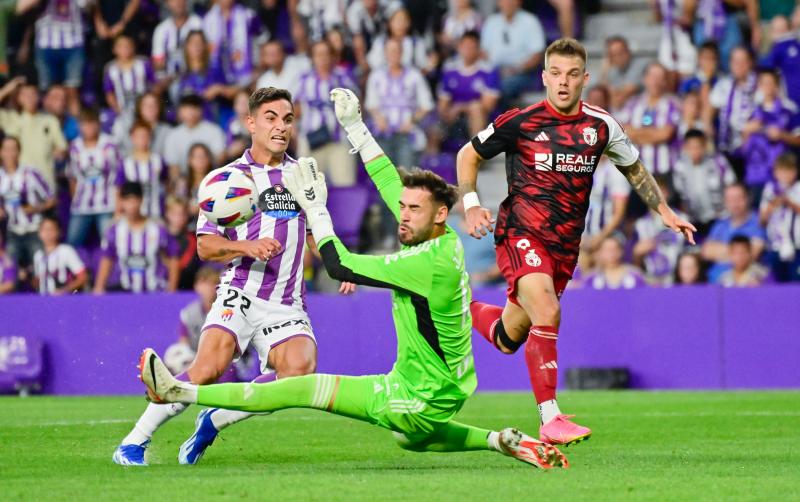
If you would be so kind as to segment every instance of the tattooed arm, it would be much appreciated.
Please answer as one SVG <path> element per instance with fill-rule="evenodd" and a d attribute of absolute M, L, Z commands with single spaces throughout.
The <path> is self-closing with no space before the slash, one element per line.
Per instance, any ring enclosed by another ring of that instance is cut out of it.
<path fill-rule="evenodd" d="M 270 258 L 278 254 L 281 250 L 281 245 L 277 240 L 270 238 L 264 238 L 256 240 L 236 241 L 232 241 L 219 235 L 207 234 L 198 236 L 197 244 L 198 256 L 205 261 L 211 261 L 221 263 L 228 263 L 234 259 L 240 257 L 249 257 L 257 260 L 266 261 Z"/>
<path fill-rule="evenodd" d="M 642 200 L 649 208 L 657 212 L 662 218 L 664 225 L 678 233 L 682 233 L 691 244 L 695 244 L 692 232 L 696 232 L 696 228 L 690 223 L 677 216 L 669 206 L 664 198 L 660 188 L 653 177 L 639 159 L 634 164 L 627 166 L 616 166 L 625 177 Z"/>

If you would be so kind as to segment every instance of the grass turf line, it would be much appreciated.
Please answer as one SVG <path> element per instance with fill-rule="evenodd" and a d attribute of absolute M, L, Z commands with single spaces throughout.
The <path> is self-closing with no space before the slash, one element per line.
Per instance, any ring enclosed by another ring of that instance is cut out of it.
<path fill-rule="evenodd" d="M 547 497 L 600 500 L 640 499 L 759 499 L 797 496 L 800 491 L 800 392 L 564 392 L 559 399 L 562 409 L 578 414 L 577 421 L 594 429 L 593 440 L 565 449 L 573 468 L 565 471 L 540 472 L 510 458 L 487 452 L 439 454 L 406 452 L 397 447 L 387 430 L 310 410 L 291 410 L 253 419 L 224 431 L 198 466 L 179 466 L 176 459 L 178 447 L 191 433 L 198 407 L 191 408 L 157 432 L 148 454 L 150 468 L 122 468 L 111 463 L 112 451 L 146 404 L 135 397 L 66 397 L 0 398 L 0 492 L 5 500 L 163 499 L 178 500 L 262 499 L 281 500 L 487 500 L 541 500 Z M 473 396 L 459 415 L 458 420 L 486 428 L 518 427 L 534 435 L 538 430 L 531 396 L 523 393 L 486 393 Z"/>

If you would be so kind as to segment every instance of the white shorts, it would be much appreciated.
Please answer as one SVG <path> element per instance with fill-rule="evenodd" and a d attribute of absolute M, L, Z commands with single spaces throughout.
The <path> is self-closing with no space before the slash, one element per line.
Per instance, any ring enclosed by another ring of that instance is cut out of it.
<path fill-rule="evenodd" d="M 246 295 L 238 288 L 221 285 L 217 292 L 217 298 L 208 314 L 202 329 L 219 328 L 231 334 L 234 338 L 237 346 L 234 361 L 238 359 L 252 343 L 258 353 L 262 374 L 272 369 L 268 363 L 268 356 L 271 349 L 292 338 L 301 336 L 309 338 L 316 343 L 315 337 L 308 315 L 304 310 L 273 303 L 259 298 Z"/>

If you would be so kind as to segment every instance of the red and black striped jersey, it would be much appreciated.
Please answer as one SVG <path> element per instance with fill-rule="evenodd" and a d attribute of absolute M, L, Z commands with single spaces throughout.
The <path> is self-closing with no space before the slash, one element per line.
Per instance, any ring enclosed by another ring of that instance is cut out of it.
<path fill-rule="evenodd" d="M 604 110 L 581 102 L 578 113 L 568 116 L 560 114 L 545 100 L 524 109 L 512 109 L 499 116 L 494 122 L 472 139 L 472 144 L 478 154 L 485 159 L 491 158 L 502 152 L 506 152 L 506 173 L 508 185 L 508 195 L 500 205 L 494 239 L 499 243 L 505 236 L 532 236 L 544 244 L 555 258 L 567 261 L 576 260 L 587 213 L 594 172 L 603 153 L 616 165 L 626 166 L 634 164 L 640 155 L 625 134 L 621 126 Z"/>

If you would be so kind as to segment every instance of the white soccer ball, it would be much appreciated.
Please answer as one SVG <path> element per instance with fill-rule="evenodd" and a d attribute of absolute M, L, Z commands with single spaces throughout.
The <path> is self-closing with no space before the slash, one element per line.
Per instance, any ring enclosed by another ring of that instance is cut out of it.
<path fill-rule="evenodd" d="M 194 360 L 195 356 L 195 352 L 185 343 L 176 343 L 169 346 L 165 352 L 163 359 L 164 363 L 173 375 L 180 373 L 186 370 Z"/>
<path fill-rule="evenodd" d="M 241 169 L 233 167 L 223 167 L 211 171 L 202 181 L 198 190 L 198 204 L 200 209 L 209 221 L 217 225 L 225 227 L 235 227 L 249 220 L 256 211 L 257 197 L 257 189 L 252 178 Z"/>

